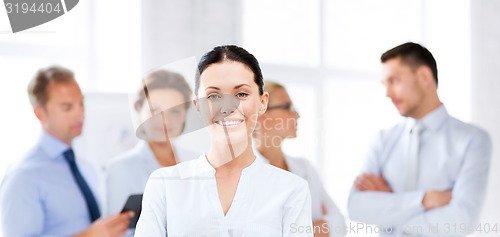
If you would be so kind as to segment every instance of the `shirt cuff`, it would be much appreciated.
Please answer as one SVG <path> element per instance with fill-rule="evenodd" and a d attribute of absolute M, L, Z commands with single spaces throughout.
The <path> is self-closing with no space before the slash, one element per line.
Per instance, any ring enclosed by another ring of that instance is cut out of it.
<path fill-rule="evenodd" d="M 401 194 L 405 204 L 406 203 L 407 203 L 409 208 L 409 212 L 414 213 L 421 213 L 425 212 L 425 209 L 422 203 L 425 193 L 425 191 L 417 190 L 412 191 L 406 192 Z"/>

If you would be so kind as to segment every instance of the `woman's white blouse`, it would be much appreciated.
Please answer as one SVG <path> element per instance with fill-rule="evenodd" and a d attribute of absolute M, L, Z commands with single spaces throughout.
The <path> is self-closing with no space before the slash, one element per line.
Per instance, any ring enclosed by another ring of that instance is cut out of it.
<path fill-rule="evenodd" d="M 152 173 L 149 179 L 144 193 L 142 211 L 136 230 L 135 236 L 167 236 L 171 237 L 182 236 L 257 236 L 261 237 L 272 236 L 313 236 L 312 228 L 310 192 L 306 181 L 298 176 L 262 162 L 254 162 L 248 167 L 243 169 L 232 204 L 225 216 L 219 199 L 215 177 L 215 170 L 208 162 L 205 155 L 201 155 L 198 159 L 159 169 Z"/>

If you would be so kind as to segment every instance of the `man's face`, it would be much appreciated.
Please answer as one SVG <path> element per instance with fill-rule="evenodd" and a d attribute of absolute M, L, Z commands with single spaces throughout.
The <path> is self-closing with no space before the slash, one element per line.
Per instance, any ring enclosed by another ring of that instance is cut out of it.
<path fill-rule="evenodd" d="M 413 117 L 417 116 L 418 110 L 422 104 L 424 97 L 424 89 L 417 70 L 413 70 L 410 66 L 403 62 L 400 57 L 387 60 L 383 65 L 383 82 L 386 87 L 386 96 L 390 98 L 401 115 L 407 117 Z"/>
<path fill-rule="evenodd" d="M 57 83 L 49 85 L 47 89 L 48 96 L 48 100 L 44 108 L 35 108 L 38 117 L 45 131 L 69 145 L 72 139 L 80 135 L 82 131 L 84 116 L 84 111 L 83 96 L 76 82 L 70 82 L 66 83 Z"/>

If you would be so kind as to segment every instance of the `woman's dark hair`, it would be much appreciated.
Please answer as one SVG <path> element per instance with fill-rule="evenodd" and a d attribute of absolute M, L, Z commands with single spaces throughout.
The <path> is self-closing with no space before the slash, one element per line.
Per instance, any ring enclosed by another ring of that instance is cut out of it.
<path fill-rule="evenodd" d="M 205 54 L 201 59 L 198 65 L 198 69 L 195 76 L 195 93 L 196 97 L 199 87 L 200 81 L 200 77 L 203 72 L 206 68 L 212 64 L 219 63 L 225 61 L 232 61 L 239 62 L 247 66 L 253 72 L 254 76 L 254 82 L 258 85 L 259 89 L 259 94 L 262 95 L 264 91 L 263 86 L 263 76 L 258 62 L 256 58 L 251 54 L 244 49 L 240 47 L 233 45 L 225 45 L 221 46 L 217 46 L 210 51 Z"/>
<path fill-rule="evenodd" d="M 401 45 L 395 47 L 391 49 L 384 53 L 381 57 L 381 62 L 384 63 L 389 60 L 400 56 L 402 61 L 414 69 L 422 65 L 424 65 L 430 68 L 437 86 L 438 82 L 438 73 L 436 61 L 430 51 L 426 48 L 419 44 L 411 42 L 408 42 Z"/>
<path fill-rule="evenodd" d="M 151 72 L 144 77 L 142 81 L 142 85 L 138 92 L 134 105 L 135 109 L 139 112 L 142 107 L 145 99 L 149 97 L 149 91 L 157 89 L 174 89 L 180 92 L 184 96 L 186 110 L 190 107 L 191 94 L 192 92 L 189 85 L 181 74 L 169 71 L 163 70 L 157 70 L 152 72 Z"/>

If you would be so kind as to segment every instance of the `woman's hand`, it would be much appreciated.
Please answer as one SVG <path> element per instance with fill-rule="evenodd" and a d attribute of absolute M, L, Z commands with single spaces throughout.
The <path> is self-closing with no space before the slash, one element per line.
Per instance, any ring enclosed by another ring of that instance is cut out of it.
<path fill-rule="evenodd" d="M 321 220 L 313 222 L 314 237 L 329 237 L 329 232 L 331 231 L 329 228 L 328 223 L 323 220 Z"/>

